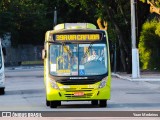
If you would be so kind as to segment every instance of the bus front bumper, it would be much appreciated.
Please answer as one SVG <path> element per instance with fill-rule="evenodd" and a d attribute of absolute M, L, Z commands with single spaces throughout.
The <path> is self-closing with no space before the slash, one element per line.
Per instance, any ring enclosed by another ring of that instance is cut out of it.
<path fill-rule="evenodd" d="M 110 99 L 110 87 L 108 86 L 103 87 L 105 88 L 91 90 L 83 88 L 84 89 L 80 88 L 79 88 L 80 90 L 73 91 L 71 90 L 56 90 L 52 88 L 51 87 L 48 91 L 47 89 L 47 100 L 50 101 L 79 101 L 77 100 L 82 101 L 80 100 L 84 101 L 82 100 L 86 101 L 95 100 L 106 100 Z"/>

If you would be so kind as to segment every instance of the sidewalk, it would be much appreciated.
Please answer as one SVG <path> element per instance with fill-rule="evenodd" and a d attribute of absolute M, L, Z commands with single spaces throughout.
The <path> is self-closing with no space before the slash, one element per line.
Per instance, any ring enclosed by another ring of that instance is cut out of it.
<path fill-rule="evenodd" d="M 132 78 L 132 74 L 127 74 L 126 72 L 122 72 L 112 73 L 112 77 L 113 76 L 123 79 L 133 81 L 159 81 L 160 83 L 160 72 L 153 72 L 143 71 L 145 72 L 140 72 L 140 78 Z"/>
<path fill-rule="evenodd" d="M 43 69 L 44 68 L 43 65 L 27 65 L 29 66 L 23 65 L 25 66 L 15 66 L 9 67 L 5 67 L 5 70 L 24 70 L 22 69 L 26 70 L 30 70 L 33 69 L 31 70 L 39 69 Z"/>

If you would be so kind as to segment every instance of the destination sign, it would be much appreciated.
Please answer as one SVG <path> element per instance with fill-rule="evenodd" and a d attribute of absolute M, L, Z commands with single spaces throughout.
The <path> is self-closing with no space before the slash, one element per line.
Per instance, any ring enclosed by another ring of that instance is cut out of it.
<path fill-rule="evenodd" d="M 55 35 L 55 40 L 58 41 L 93 41 L 100 40 L 100 34 L 61 34 L 59 35 Z"/>

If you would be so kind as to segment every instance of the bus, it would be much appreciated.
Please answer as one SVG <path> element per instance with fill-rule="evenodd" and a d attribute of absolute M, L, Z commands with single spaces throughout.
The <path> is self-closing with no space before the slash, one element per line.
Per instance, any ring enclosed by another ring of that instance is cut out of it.
<path fill-rule="evenodd" d="M 99 105 L 99 107 L 107 107 L 107 102 L 110 98 L 111 88 L 111 74 L 110 59 L 108 37 L 107 32 L 103 30 L 97 29 L 95 25 L 90 23 L 65 23 L 63 24 L 59 24 L 55 26 L 53 30 L 47 31 L 45 35 L 44 49 L 42 51 L 42 57 L 44 61 L 44 80 L 46 95 L 46 105 L 52 108 L 56 108 L 61 105 L 61 101 L 91 101 L 91 105 Z"/>
<path fill-rule="evenodd" d="M 4 68 L 4 61 L 2 47 L 1 42 L 1 38 L 0 40 L 0 95 L 3 95 L 5 92 L 5 81 Z"/>

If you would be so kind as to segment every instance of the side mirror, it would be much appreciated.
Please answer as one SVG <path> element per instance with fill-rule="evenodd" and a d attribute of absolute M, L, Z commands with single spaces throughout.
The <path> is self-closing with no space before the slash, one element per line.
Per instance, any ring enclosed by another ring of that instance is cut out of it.
<path fill-rule="evenodd" d="M 42 51 L 42 59 L 45 59 L 46 57 L 46 50 L 44 48 Z"/>

